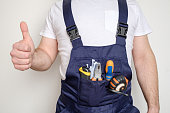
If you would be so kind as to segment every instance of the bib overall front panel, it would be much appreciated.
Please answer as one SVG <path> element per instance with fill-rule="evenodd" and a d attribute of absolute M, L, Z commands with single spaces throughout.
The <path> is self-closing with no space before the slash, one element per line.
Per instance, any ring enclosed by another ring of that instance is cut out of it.
<path fill-rule="evenodd" d="M 78 34 L 78 30 L 73 17 L 71 7 L 71 0 L 63 0 L 63 13 L 65 22 L 67 29 L 68 34 L 72 42 L 73 48 L 71 52 L 70 61 L 67 70 L 66 75 L 66 79 L 62 81 L 62 85 L 61 94 L 58 100 L 57 104 L 56 113 L 139 113 L 139 111 L 133 104 L 131 93 L 131 84 L 132 72 L 128 62 L 126 51 L 126 36 L 128 25 L 127 26 L 128 10 L 126 0 L 118 0 L 119 8 L 119 13 L 118 32 L 116 38 L 116 44 L 111 45 L 107 46 L 98 47 L 90 46 L 83 46 L 80 35 Z M 116 79 L 114 77 L 121 75 L 125 77 L 128 82 L 126 88 L 123 92 L 113 92 L 109 90 L 110 82 L 106 75 L 106 69 L 108 60 L 114 62 L 114 70 L 112 70 L 112 79 Z M 93 68 L 92 67 L 94 64 L 98 65 L 101 71 L 94 71 L 96 73 L 100 73 L 101 77 L 96 79 L 96 77 L 90 78 L 92 73 Z M 89 74 L 88 70 L 81 69 L 86 66 L 87 67 L 91 66 L 90 69 L 91 73 Z"/>

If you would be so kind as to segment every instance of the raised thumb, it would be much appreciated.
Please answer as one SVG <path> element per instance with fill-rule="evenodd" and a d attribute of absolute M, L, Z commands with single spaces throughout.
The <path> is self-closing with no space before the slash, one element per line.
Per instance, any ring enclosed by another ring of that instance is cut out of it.
<path fill-rule="evenodd" d="M 28 29 L 28 27 L 26 23 L 25 22 L 21 22 L 20 25 L 21 31 L 23 36 L 23 40 L 27 40 L 31 39 Z"/>

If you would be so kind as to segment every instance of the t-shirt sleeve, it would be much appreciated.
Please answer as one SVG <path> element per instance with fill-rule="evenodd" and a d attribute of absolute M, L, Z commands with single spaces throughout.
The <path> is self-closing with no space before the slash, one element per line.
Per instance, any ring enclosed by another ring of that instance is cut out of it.
<path fill-rule="evenodd" d="M 136 9 L 137 21 L 135 30 L 134 35 L 135 36 L 141 36 L 146 35 L 151 33 L 152 31 L 143 13 L 139 5 L 138 4 L 137 2 Z"/>
<path fill-rule="evenodd" d="M 54 5 L 53 5 L 50 10 L 47 17 L 46 18 L 45 25 L 42 30 L 41 29 L 40 35 L 48 38 L 56 39 L 56 36 L 55 31 L 53 25 L 54 25 L 53 22 L 53 17 L 54 9 Z"/>

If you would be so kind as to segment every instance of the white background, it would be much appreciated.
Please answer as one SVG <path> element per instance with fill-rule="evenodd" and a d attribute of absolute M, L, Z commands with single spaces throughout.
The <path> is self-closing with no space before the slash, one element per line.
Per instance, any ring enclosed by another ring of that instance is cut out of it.
<path fill-rule="evenodd" d="M 51 6 L 56 0 L 0 0 L 0 35 L 1 39 L 0 44 L 0 113 L 54 113 L 57 100 L 60 93 L 60 76 L 58 72 L 58 65 L 60 62 L 60 58 L 58 58 L 51 68 L 51 69 L 45 72 L 37 72 L 30 70 L 23 72 L 15 70 L 11 62 L 11 58 L 9 54 L 11 50 L 13 43 L 22 39 L 22 37 L 19 26 L 20 21 L 25 20 L 29 26 L 30 33 L 37 47 L 41 38 L 39 35 L 39 33 L 44 24 L 47 14 Z M 169 85 L 170 79 L 170 41 L 170 35 L 169 31 L 170 23 L 170 0 L 138 0 L 139 3 L 153 31 L 149 38 L 151 46 L 155 54 L 157 60 L 159 76 L 160 101 L 161 107 L 161 113 L 169 113 L 170 111 L 168 108 L 170 108 L 170 89 Z M 133 79 L 132 93 L 134 100 L 134 104 L 140 109 L 141 113 L 146 113 L 147 109 L 147 106 L 140 88 L 136 80 L 135 73 Z"/>

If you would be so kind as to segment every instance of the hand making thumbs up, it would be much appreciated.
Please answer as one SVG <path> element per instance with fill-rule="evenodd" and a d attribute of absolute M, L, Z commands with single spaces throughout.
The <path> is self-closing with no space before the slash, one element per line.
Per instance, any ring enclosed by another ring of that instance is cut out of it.
<path fill-rule="evenodd" d="M 14 45 L 13 43 L 13 48 L 10 54 L 12 58 L 12 62 L 13 62 L 15 68 L 22 71 L 26 70 L 30 68 L 32 64 L 32 59 L 35 49 L 33 41 L 29 33 L 27 24 L 25 22 L 21 22 L 20 25 L 21 31 L 23 36 L 23 40 L 19 40 L 21 41 L 15 43 Z"/>

